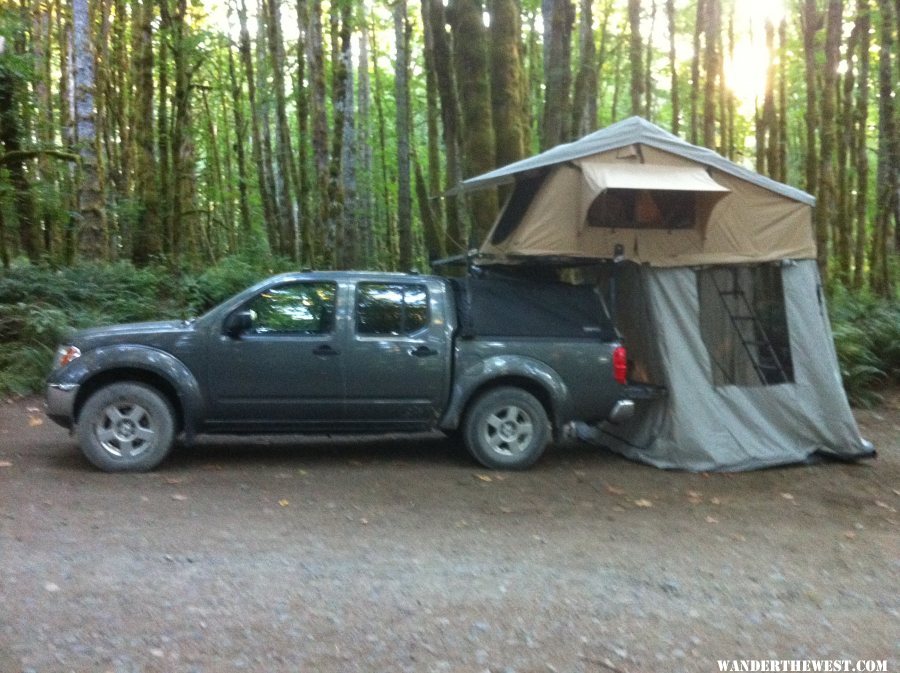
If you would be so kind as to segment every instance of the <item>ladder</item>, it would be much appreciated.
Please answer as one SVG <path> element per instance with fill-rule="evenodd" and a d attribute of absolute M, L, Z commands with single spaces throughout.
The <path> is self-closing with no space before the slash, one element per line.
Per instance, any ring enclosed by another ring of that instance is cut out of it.
<path fill-rule="evenodd" d="M 754 311 L 751 303 L 739 282 L 739 267 L 727 268 L 730 273 L 731 279 L 730 287 L 721 287 L 717 272 L 724 269 L 717 269 L 711 275 L 713 282 L 736 333 L 761 384 L 765 385 L 789 382 L 790 379 L 781 362 L 761 322 Z M 727 379 L 734 379 L 725 369 L 721 363 L 717 363 Z M 729 296 L 734 301 L 728 301 Z"/>

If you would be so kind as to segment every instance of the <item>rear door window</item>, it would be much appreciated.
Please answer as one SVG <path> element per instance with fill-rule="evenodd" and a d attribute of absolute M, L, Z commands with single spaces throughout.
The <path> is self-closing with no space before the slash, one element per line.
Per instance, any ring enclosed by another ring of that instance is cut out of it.
<path fill-rule="evenodd" d="M 357 287 L 356 312 L 356 331 L 359 336 L 401 336 L 410 335 L 426 327 L 429 323 L 428 295 L 426 287 L 421 284 L 391 283 L 360 283 Z"/>

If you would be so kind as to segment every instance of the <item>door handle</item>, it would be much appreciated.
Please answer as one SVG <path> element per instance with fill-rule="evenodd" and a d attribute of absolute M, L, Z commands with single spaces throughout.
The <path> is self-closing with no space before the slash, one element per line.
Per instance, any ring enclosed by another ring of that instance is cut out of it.
<path fill-rule="evenodd" d="M 319 346 L 312 351 L 314 355 L 319 356 L 330 356 L 339 355 L 339 351 L 335 350 L 329 344 L 324 344 Z"/>
<path fill-rule="evenodd" d="M 437 351 L 425 345 L 418 346 L 409 350 L 409 354 L 416 357 L 425 357 L 435 355 L 437 354 Z"/>

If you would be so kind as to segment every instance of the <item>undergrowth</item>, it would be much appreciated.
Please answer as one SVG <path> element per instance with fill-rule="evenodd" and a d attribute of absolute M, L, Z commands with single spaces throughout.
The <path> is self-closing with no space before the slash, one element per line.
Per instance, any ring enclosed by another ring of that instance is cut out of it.
<path fill-rule="evenodd" d="M 226 298 L 265 277 L 291 268 L 290 262 L 255 256 L 233 256 L 200 273 L 177 271 L 161 267 L 137 268 L 127 263 L 96 265 L 86 264 L 57 270 L 27 265 L 16 266 L 0 274 L 0 395 L 22 395 L 41 391 L 56 347 L 73 330 L 89 326 L 140 321 L 185 318 L 202 313 Z M 880 400 L 879 389 L 891 382 L 900 382 L 900 303 L 856 294 L 837 288 L 829 302 L 837 352 L 845 388 L 852 403 L 861 406 L 871 406 Z"/>
<path fill-rule="evenodd" d="M 285 262 L 261 263 L 237 256 L 225 259 L 217 265 L 197 274 L 160 267 L 137 268 L 128 263 L 104 264 L 86 264 L 59 269 L 51 269 L 28 265 L 15 266 L 0 274 L 0 395 L 20 395 L 40 391 L 49 369 L 56 346 L 73 330 L 91 326 L 152 320 L 178 319 L 200 314 L 238 291 L 275 272 L 289 268 Z"/>

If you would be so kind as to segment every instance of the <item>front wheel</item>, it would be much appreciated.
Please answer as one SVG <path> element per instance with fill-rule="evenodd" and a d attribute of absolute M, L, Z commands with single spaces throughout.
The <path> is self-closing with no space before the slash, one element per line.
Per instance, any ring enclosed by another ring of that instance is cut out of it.
<path fill-rule="evenodd" d="M 473 404 L 466 415 L 463 426 L 463 437 L 468 450 L 480 463 L 489 468 L 517 470 L 526 469 L 535 463 L 543 453 L 550 439 L 551 428 L 546 412 L 540 402 L 531 394 L 521 389 L 512 387 L 502 387 L 490 391 L 480 396 Z"/>
<path fill-rule="evenodd" d="M 100 469 L 109 472 L 132 472 L 152 470 L 169 454 L 175 439 L 175 416 L 169 401 L 156 390 L 143 384 L 122 382 L 109 385 L 100 389 L 88 398 L 79 415 L 76 432 L 80 447 L 90 462 Z"/>

